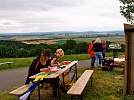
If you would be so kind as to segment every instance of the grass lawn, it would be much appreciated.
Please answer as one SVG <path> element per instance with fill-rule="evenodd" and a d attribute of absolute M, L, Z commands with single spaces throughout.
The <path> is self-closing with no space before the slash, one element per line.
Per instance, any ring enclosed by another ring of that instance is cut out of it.
<path fill-rule="evenodd" d="M 93 85 L 94 86 L 90 87 L 90 80 L 88 83 L 86 87 L 83 92 L 83 100 L 133 100 L 131 96 L 124 96 L 123 97 L 122 92 L 124 81 L 123 70 L 124 69 L 115 67 L 113 71 L 106 71 L 98 70 L 94 69 L 93 76 Z M 14 62 L 11 66 L 11 68 L 18 68 L 25 67 L 29 67 L 32 61 L 35 57 L 31 57 L 27 58 L 8 58 L 0 59 L 1 62 Z M 87 54 L 81 54 L 77 55 L 66 55 L 61 59 L 60 60 L 79 60 L 77 61 L 83 60 L 90 59 L 89 55 Z M 51 88 L 50 90 L 45 89 L 41 89 L 41 99 L 44 100 L 57 100 L 56 98 L 52 97 L 51 96 L 51 92 L 52 92 Z M 6 92 L 0 95 L 0 100 L 17 100 L 18 98 L 17 96 L 9 95 L 9 91 Z M 79 68 L 78 71 L 78 78 L 85 70 L 90 69 L 89 66 L 85 66 L 84 68 Z M 37 89 L 32 93 L 31 98 L 31 100 L 38 100 Z M 61 96 L 62 96 L 62 100 L 70 100 L 70 96 L 62 93 Z M 0 68 L 0 70 L 4 70 L 8 69 L 8 66 L 6 65 L 2 65 Z M 106 57 L 107 56 L 112 56 L 112 53 L 107 53 Z M 14 89 L 18 87 L 13 87 Z M 121 55 L 124 53 L 120 53 Z M 67 77 L 66 80 L 67 82 Z"/>
<path fill-rule="evenodd" d="M 17 68 L 28 67 L 30 66 L 34 58 L 37 58 L 35 57 L 27 57 L 25 58 L 0 58 L 0 63 L 9 62 L 13 62 L 11 65 L 11 69 Z M 62 58 L 58 60 L 61 61 L 77 60 L 80 61 L 81 60 L 85 60 L 90 59 L 90 58 L 89 54 L 75 54 L 73 55 L 66 55 Z M 0 70 L 4 70 L 9 69 L 7 64 L 2 65 L 0 66 Z M 106 52 L 106 57 L 111 57 L 112 56 L 112 52 L 108 52 L 107 54 Z M 119 55 L 124 55 L 124 53 L 120 52 L 119 51 Z"/>
<path fill-rule="evenodd" d="M 132 96 L 123 96 L 122 93 L 124 79 L 123 72 L 122 73 L 123 69 L 121 68 L 117 68 L 117 67 L 112 71 L 106 71 L 98 70 L 94 69 L 93 76 L 93 85 L 94 86 L 90 87 L 90 80 L 88 83 L 86 87 L 83 92 L 83 100 L 134 100 L 130 97 Z M 41 89 L 41 99 L 44 100 L 57 100 L 56 98 L 52 97 L 51 96 L 52 91 L 49 87 L 49 89 L 50 90 L 42 88 L 44 89 Z M 17 100 L 18 97 L 11 95 L 9 95 L 9 91 L 5 93 L 0 95 L 1 100 Z M 85 66 L 84 68 L 79 68 L 78 71 L 78 78 L 85 70 L 89 70 L 90 69 L 89 66 Z M 36 90 L 32 93 L 31 97 L 31 100 L 38 100 L 37 89 L 34 89 Z M 69 95 L 62 93 L 61 96 L 62 96 L 62 100 L 70 100 L 70 95 Z"/>
<path fill-rule="evenodd" d="M 35 57 L 28 57 L 24 58 L 0 58 L 0 63 L 9 62 L 14 62 L 11 64 L 11 68 L 13 69 L 16 68 L 29 67 L 31 64 L 34 58 L 37 58 Z M 75 60 L 79 60 L 77 61 L 83 60 L 90 59 L 89 54 L 79 54 L 75 55 L 66 55 L 62 58 L 58 60 L 60 61 L 64 61 Z M 7 64 L 3 64 L 5 65 L 1 65 L 0 70 L 4 70 L 9 69 Z"/>

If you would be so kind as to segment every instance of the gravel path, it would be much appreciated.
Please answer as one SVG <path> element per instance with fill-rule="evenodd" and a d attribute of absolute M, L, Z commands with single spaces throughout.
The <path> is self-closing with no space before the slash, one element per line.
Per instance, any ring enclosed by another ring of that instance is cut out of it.
<path fill-rule="evenodd" d="M 14 87 L 16 86 L 23 85 L 25 82 L 28 72 L 28 68 L 17 68 L 19 69 L 14 69 L 4 70 L 0 71 L 0 94 L 4 93 L 4 92 L 8 91 Z M 90 60 L 82 60 L 84 61 L 79 61 L 77 67 L 78 68 L 89 66 L 90 62 Z"/>

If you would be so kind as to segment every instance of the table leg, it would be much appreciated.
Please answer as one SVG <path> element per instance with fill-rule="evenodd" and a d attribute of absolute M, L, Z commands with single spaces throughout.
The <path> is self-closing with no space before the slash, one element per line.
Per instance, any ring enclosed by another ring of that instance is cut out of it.
<path fill-rule="evenodd" d="M 77 74 L 77 65 L 75 63 L 75 69 L 76 77 L 76 81 L 78 79 Z"/>
<path fill-rule="evenodd" d="M 63 85 L 65 85 L 64 78 L 64 73 L 62 73 Z"/>
<path fill-rule="evenodd" d="M 91 76 L 91 88 L 92 86 L 92 74 Z"/>
<path fill-rule="evenodd" d="M 11 63 L 7 63 L 9 68 L 11 68 Z"/>
<path fill-rule="evenodd" d="M 57 79 L 57 83 L 58 95 L 58 100 L 61 100 L 61 95 L 60 90 L 59 77 L 57 77 L 56 81 Z"/>
<path fill-rule="evenodd" d="M 41 100 L 40 95 L 40 88 L 39 84 L 41 83 L 38 83 L 38 94 L 39 100 Z"/>

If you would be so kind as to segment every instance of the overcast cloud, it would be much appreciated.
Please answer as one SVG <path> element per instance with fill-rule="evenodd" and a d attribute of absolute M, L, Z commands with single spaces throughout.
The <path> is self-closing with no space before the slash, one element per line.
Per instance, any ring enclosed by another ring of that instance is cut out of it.
<path fill-rule="evenodd" d="M 15 32 L 13 33 L 22 32 L 40 32 L 61 31 L 91 31 L 89 30 L 97 31 L 118 30 L 123 30 L 123 24 L 127 22 L 126 21 L 125 18 L 121 16 L 119 8 L 120 5 L 119 0 L 0 0 L 0 33 L 4 33 Z"/>

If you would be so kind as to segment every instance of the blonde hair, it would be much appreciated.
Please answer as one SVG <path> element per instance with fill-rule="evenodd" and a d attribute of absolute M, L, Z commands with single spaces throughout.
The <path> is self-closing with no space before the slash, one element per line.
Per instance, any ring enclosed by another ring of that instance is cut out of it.
<path fill-rule="evenodd" d="M 100 38 L 96 38 L 95 43 L 101 43 L 101 42 Z"/>
<path fill-rule="evenodd" d="M 57 54 L 58 52 L 61 56 L 62 58 L 64 56 L 64 52 L 63 49 L 57 49 L 56 52 Z"/>
<path fill-rule="evenodd" d="M 106 42 L 103 38 L 102 43 L 106 43 Z"/>

